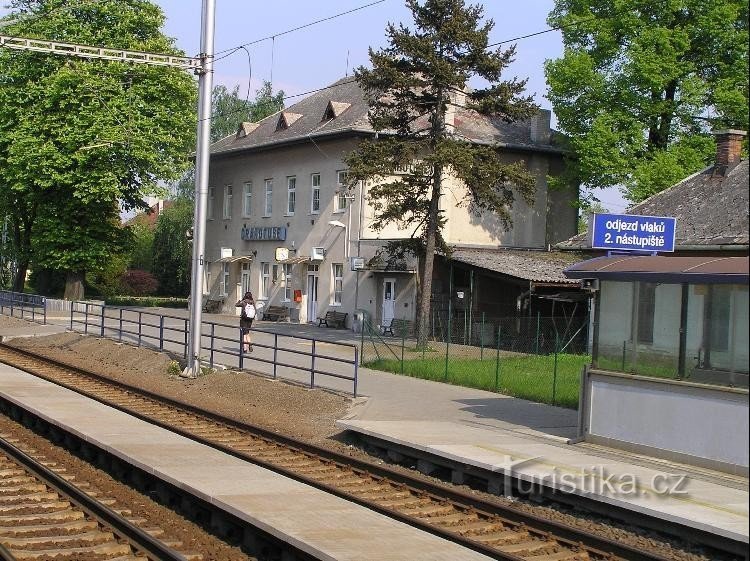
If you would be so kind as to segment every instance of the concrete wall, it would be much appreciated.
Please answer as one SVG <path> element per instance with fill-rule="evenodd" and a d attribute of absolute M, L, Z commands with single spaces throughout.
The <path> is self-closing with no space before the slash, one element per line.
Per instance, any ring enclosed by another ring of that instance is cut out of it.
<path fill-rule="evenodd" d="M 618 446 L 692 464 L 743 474 L 748 472 L 748 391 L 739 389 L 715 387 L 679 381 L 654 379 L 593 371 L 588 373 L 585 383 L 585 398 L 583 404 L 584 431 L 587 440 Z"/>

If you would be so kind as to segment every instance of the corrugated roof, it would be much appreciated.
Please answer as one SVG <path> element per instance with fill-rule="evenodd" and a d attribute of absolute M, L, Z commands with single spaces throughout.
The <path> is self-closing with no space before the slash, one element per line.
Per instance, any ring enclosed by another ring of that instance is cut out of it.
<path fill-rule="evenodd" d="M 630 208 L 626 214 L 653 216 L 671 216 L 677 218 L 676 235 L 676 250 L 681 246 L 748 246 L 750 240 L 748 222 L 749 203 L 748 190 L 749 177 L 748 172 L 748 159 L 739 162 L 724 175 L 716 173 L 716 168 L 712 166 L 687 178 L 667 189 Z M 587 234 L 582 233 L 556 245 L 560 249 L 590 249 Z"/>
<path fill-rule="evenodd" d="M 375 133 L 368 120 L 368 107 L 361 89 L 353 78 L 344 78 L 283 110 L 284 115 L 301 115 L 287 128 L 277 128 L 281 111 L 258 122 L 256 127 L 244 136 L 233 134 L 217 141 L 211 147 L 212 156 L 239 151 L 267 148 L 275 145 L 328 135 L 347 133 Z M 459 107 L 455 114 L 455 131 L 458 136 L 477 143 L 497 144 L 523 149 L 562 153 L 565 151 L 555 142 L 558 136 L 553 130 L 548 143 L 532 141 L 530 122 L 507 123 L 499 119 L 493 119 Z M 332 119 L 326 119 L 330 107 L 338 115 Z"/>
<path fill-rule="evenodd" d="M 682 283 L 722 283 L 747 284 L 750 270 L 750 259 L 746 257 L 713 257 L 633 256 L 620 255 L 592 259 L 578 263 L 565 270 L 565 275 L 572 279 L 597 278 L 607 280 L 639 280 L 653 282 Z"/>
<path fill-rule="evenodd" d="M 526 251 L 522 250 L 496 249 L 479 249 L 453 248 L 451 255 L 452 260 L 532 282 L 543 283 L 578 284 L 564 275 L 563 271 L 579 260 L 578 256 L 569 252 Z"/>

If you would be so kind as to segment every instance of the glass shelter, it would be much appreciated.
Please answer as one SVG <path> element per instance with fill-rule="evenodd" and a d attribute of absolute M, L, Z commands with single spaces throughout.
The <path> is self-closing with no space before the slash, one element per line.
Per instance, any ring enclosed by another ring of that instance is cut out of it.
<path fill-rule="evenodd" d="M 583 284 L 594 289 L 594 332 L 592 366 L 596 369 L 725 386 L 748 387 L 748 257 L 677 257 L 633 255 L 619 255 L 598 258 L 576 264 L 565 272 L 571 278 L 587 279 Z"/>

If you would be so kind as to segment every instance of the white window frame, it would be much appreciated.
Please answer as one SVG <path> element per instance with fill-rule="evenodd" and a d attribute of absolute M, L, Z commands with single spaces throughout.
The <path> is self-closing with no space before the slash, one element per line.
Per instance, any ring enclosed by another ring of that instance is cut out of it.
<path fill-rule="evenodd" d="M 252 182 L 248 181 L 243 184 L 243 217 L 247 218 L 251 217 L 252 209 Z"/>
<path fill-rule="evenodd" d="M 337 182 L 336 189 L 334 196 L 334 213 L 343 213 L 346 209 L 348 205 L 346 181 L 346 178 L 348 174 L 348 170 L 338 170 L 336 173 Z"/>
<path fill-rule="evenodd" d="M 259 291 L 261 299 L 268 299 L 270 292 L 270 263 L 266 262 L 261 262 L 260 265 L 260 291 Z"/>
<path fill-rule="evenodd" d="M 320 214 L 321 198 L 320 196 L 321 192 L 321 173 L 312 173 L 311 176 L 311 197 L 310 214 Z M 315 207 L 317 202 L 317 208 Z"/>
<path fill-rule="evenodd" d="M 231 219 L 232 215 L 232 209 L 233 185 L 225 185 L 224 189 L 223 208 L 223 219 L 226 220 Z"/>
<path fill-rule="evenodd" d="M 283 302 L 290 302 L 292 298 L 292 265 L 287 263 L 282 264 L 282 277 L 284 290 L 283 293 Z"/>
<path fill-rule="evenodd" d="M 272 216 L 273 210 L 273 179 L 266 179 L 264 182 L 264 212 L 263 217 L 268 217 Z"/>
<path fill-rule="evenodd" d="M 286 216 L 292 216 L 295 214 L 296 206 L 296 176 L 288 176 L 287 179 L 287 207 Z"/>
<path fill-rule="evenodd" d="M 221 263 L 220 280 L 220 285 L 219 290 L 221 296 L 228 296 L 228 287 L 230 279 L 229 263 L 223 262 Z"/>
<path fill-rule="evenodd" d="M 215 195 L 215 187 L 208 187 L 207 208 L 207 213 L 206 211 L 207 220 L 214 220 Z"/>
<path fill-rule="evenodd" d="M 332 263 L 332 297 L 331 306 L 341 306 L 343 297 L 343 272 L 344 270 L 343 263 Z"/>

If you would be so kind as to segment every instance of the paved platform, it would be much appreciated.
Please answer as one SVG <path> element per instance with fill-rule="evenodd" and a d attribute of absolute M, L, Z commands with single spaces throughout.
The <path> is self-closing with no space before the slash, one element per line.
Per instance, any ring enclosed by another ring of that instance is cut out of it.
<path fill-rule="evenodd" d="M 75 393 L 0 363 L 0 395 L 46 419 L 51 420 L 77 436 L 166 481 L 198 496 L 317 558 L 335 561 L 477 561 L 489 558 L 364 508 L 228 455 L 132 417 Z"/>
<path fill-rule="evenodd" d="M 509 467 L 527 481 L 557 482 L 559 488 L 608 504 L 663 518 L 688 527 L 706 530 L 737 541 L 748 542 L 748 479 L 731 476 L 585 443 L 568 444 L 577 433 L 577 412 L 488 392 L 360 368 L 359 387 L 362 397 L 338 426 L 456 462 L 461 462 L 501 474 Z M 289 324 L 263 325 L 259 327 L 293 335 L 310 335 L 321 332 L 336 341 L 356 343 L 357 335 L 350 332 Z M 631 492 L 610 492 L 606 482 L 625 480 L 631 475 L 639 485 Z M 654 481 L 660 489 L 683 476 L 687 476 L 679 490 L 688 492 L 664 496 L 651 488 Z M 44 327 L 29 323 L 28 332 L 33 333 Z M 232 321 L 228 316 L 216 316 L 213 320 Z M 518 464 L 513 463 L 534 458 L 533 462 Z M 162 310 L 167 315 L 175 312 Z"/>
<path fill-rule="evenodd" d="M 436 421 L 343 420 L 336 422 L 339 427 L 395 444 L 402 449 L 413 449 L 423 453 L 423 457 L 444 458 L 447 465 L 469 466 L 500 476 L 512 476 L 528 483 L 530 490 L 535 485 L 542 485 L 636 512 L 646 514 L 748 544 L 748 493 L 746 481 L 705 472 L 687 471 L 679 466 L 663 462 L 661 468 L 651 467 L 642 462 L 615 459 L 604 451 L 598 455 L 590 448 L 569 445 L 559 439 L 550 439 L 498 428 L 482 429 L 455 422 Z"/>

